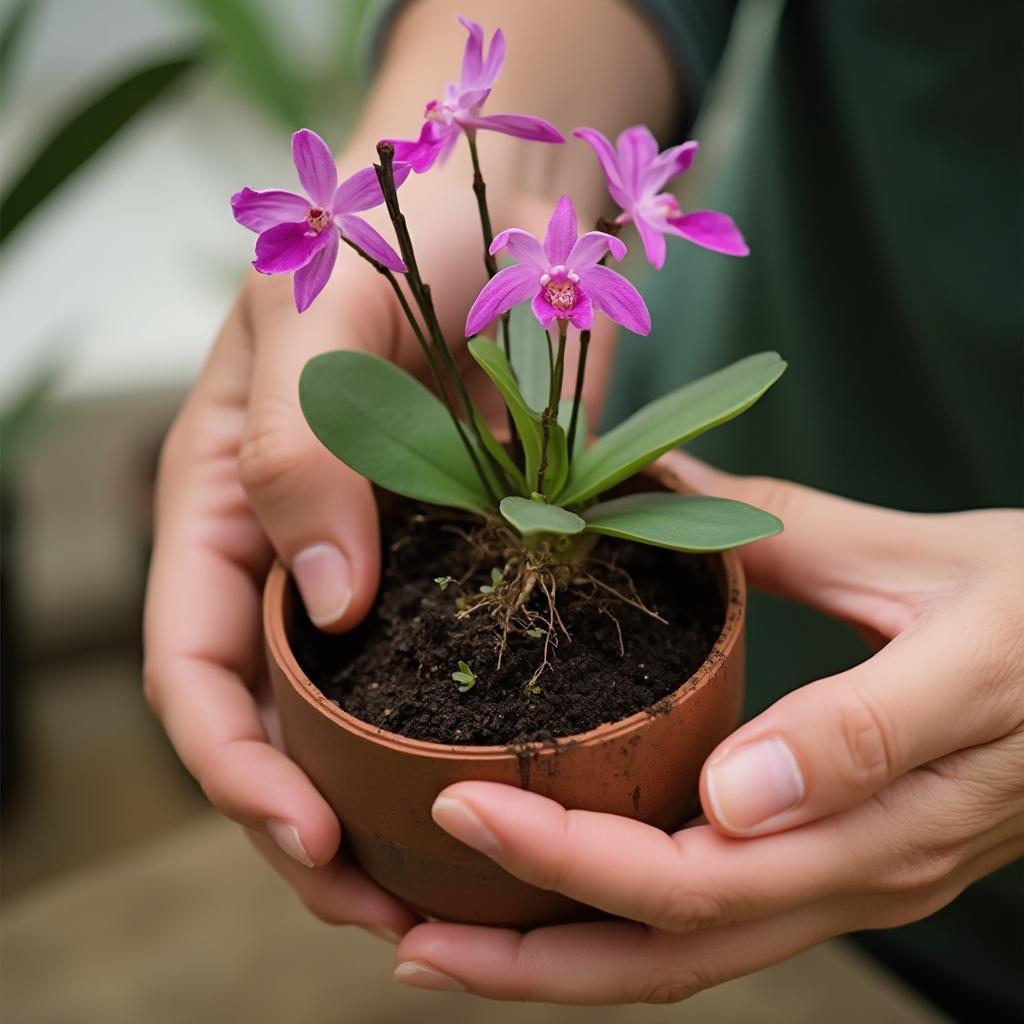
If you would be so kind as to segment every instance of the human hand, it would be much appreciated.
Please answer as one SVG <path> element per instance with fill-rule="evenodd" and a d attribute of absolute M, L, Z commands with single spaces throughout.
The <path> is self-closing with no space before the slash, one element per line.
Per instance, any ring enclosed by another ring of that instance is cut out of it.
<path fill-rule="evenodd" d="M 1005 510 L 918 516 L 865 506 L 780 481 L 731 477 L 677 453 L 668 462 L 692 487 L 767 508 L 785 521 L 785 533 L 741 551 L 752 584 L 800 600 L 857 626 L 880 650 L 860 666 L 795 690 L 722 742 L 704 765 L 700 791 L 707 820 L 670 836 L 634 820 L 569 810 L 543 797 L 492 783 L 459 783 L 442 792 L 433 811 L 438 824 L 527 882 L 557 891 L 627 920 L 548 927 L 526 933 L 432 922 L 407 933 L 396 954 L 398 980 L 431 990 L 461 988 L 491 998 L 569 1003 L 670 1002 L 777 962 L 824 939 L 852 930 L 898 926 L 937 912 L 973 881 L 1022 855 L 1024 832 L 1024 513 Z"/>

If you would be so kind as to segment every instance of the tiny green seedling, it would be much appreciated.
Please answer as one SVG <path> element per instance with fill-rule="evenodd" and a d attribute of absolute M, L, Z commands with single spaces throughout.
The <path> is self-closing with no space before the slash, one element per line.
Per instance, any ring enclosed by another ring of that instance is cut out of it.
<path fill-rule="evenodd" d="M 525 635 L 534 638 L 541 638 L 545 633 L 539 628 L 536 627 L 525 630 Z"/>
<path fill-rule="evenodd" d="M 434 581 L 442 591 L 446 590 L 448 586 L 457 581 L 451 576 L 442 576 L 434 578 Z"/>
<path fill-rule="evenodd" d="M 504 580 L 504 575 L 502 571 L 497 568 L 492 568 L 491 573 L 491 583 L 480 586 L 479 591 L 483 594 L 491 594 L 501 585 Z"/>
<path fill-rule="evenodd" d="M 460 660 L 458 663 L 459 670 L 452 673 L 452 679 L 458 683 L 458 689 L 460 693 L 464 693 L 471 689 L 477 683 L 477 678 L 469 666 L 465 661 Z"/>

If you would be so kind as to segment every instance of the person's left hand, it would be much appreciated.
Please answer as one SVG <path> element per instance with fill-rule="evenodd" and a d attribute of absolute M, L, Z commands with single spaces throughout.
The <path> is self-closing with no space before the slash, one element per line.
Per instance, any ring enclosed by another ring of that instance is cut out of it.
<path fill-rule="evenodd" d="M 801 600 L 854 625 L 881 650 L 851 671 L 798 688 L 722 742 L 703 767 L 700 796 L 707 821 L 671 835 L 631 819 L 566 809 L 543 797 L 498 784 L 467 782 L 448 787 L 433 806 L 438 824 L 518 877 L 627 919 L 516 931 L 437 923 L 420 924 L 406 934 L 396 953 L 396 979 L 424 989 L 463 989 L 489 998 L 585 1004 L 677 1001 L 726 980 L 758 970 L 841 932 L 906 924 L 937 911 L 978 878 L 1022 855 L 1024 836 L 1024 513 L 1006 510 L 918 516 L 860 505 L 779 481 L 727 476 L 677 454 L 671 464 L 693 487 L 767 508 L 784 520 L 786 532 L 742 551 L 752 584 Z"/>

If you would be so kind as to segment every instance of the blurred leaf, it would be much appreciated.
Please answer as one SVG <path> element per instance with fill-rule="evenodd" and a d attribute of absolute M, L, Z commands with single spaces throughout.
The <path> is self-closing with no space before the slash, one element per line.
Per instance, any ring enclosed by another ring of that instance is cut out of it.
<path fill-rule="evenodd" d="M 0 411 L 0 437 L 3 447 L 3 458 L 0 462 L 0 478 L 6 486 L 9 477 L 16 472 L 29 449 L 57 420 L 51 400 L 54 391 L 63 373 L 66 361 L 66 347 L 63 342 L 51 341 L 43 347 L 47 350 L 26 382 Z"/>
<path fill-rule="evenodd" d="M 528 304 L 522 304 L 512 310 L 510 316 L 510 338 L 511 362 L 523 396 L 532 408 L 543 409 L 548 402 L 550 373 L 549 362 L 549 342 L 545 332 L 532 313 Z"/>
<path fill-rule="evenodd" d="M 503 498 L 500 504 L 500 510 L 505 519 L 511 524 L 524 536 L 540 533 L 550 533 L 566 535 L 576 534 L 582 531 L 586 525 L 583 519 L 574 513 L 561 507 L 514 496 Z"/>
<path fill-rule="evenodd" d="M 9 68 L 15 57 L 19 40 L 28 21 L 29 13 L 40 5 L 40 0 L 17 0 L 13 4 L 0 29 L 0 83 L 6 85 L 6 81 L 9 74 Z"/>
<path fill-rule="evenodd" d="M 583 513 L 587 530 L 655 546 L 686 552 L 714 552 L 729 549 L 777 534 L 783 529 L 781 521 L 774 515 L 738 501 L 714 497 L 657 492 L 632 494 L 595 505 Z"/>
<path fill-rule="evenodd" d="M 190 4 L 204 20 L 211 34 L 211 40 L 222 53 L 247 91 L 262 103 L 268 112 L 293 131 L 311 124 L 311 115 L 309 90 L 278 40 L 280 33 L 261 8 L 250 0 L 189 0 Z"/>
<path fill-rule="evenodd" d="M 330 351 L 308 360 L 300 376 L 299 395 L 303 414 L 318 439 L 345 464 L 383 488 L 417 501 L 475 511 L 484 509 L 489 502 L 472 463 L 441 401 L 408 373 L 382 358 L 358 351 Z"/>
<path fill-rule="evenodd" d="M 28 215 L 107 142 L 197 63 L 198 54 L 192 53 L 134 72 L 71 114 L 38 153 L 0 202 L 0 241 L 5 240 Z"/>

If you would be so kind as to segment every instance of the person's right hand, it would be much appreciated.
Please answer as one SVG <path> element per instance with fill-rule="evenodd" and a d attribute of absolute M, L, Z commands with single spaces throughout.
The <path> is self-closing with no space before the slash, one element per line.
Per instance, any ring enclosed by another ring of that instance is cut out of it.
<path fill-rule="evenodd" d="M 165 442 L 157 485 L 156 539 L 145 616 L 147 698 L 164 725 L 177 752 L 215 806 L 249 830 L 256 845 L 317 916 L 334 923 L 351 922 L 397 937 L 416 922 L 416 916 L 349 864 L 336 858 L 341 834 L 334 813 L 303 771 L 284 754 L 263 660 L 260 626 L 260 591 L 274 552 L 292 569 L 312 621 L 327 631 L 345 631 L 363 619 L 375 596 L 380 572 L 377 510 L 370 485 L 323 448 L 304 421 L 298 402 L 298 377 L 307 359 L 332 348 L 358 348 L 385 356 L 423 377 L 423 357 L 385 279 L 344 246 L 333 278 L 315 304 L 301 316 L 294 309 L 290 278 L 249 278 Z M 431 284 L 448 338 L 461 339 L 467 309 L 484 281 L 481 238 L 472 194 L 457 165 L 428 180 L 416 178 L 402 188 L 423 272 Z M 610 354 L 610 332 L 595 339 L 588 371 L 592 409 Z M 484 379 L 460 343 L 455 350 L 471 391 L 482 399 Z M 548 211 L 523 206 L 519 223 L 530 228 Z"/>

